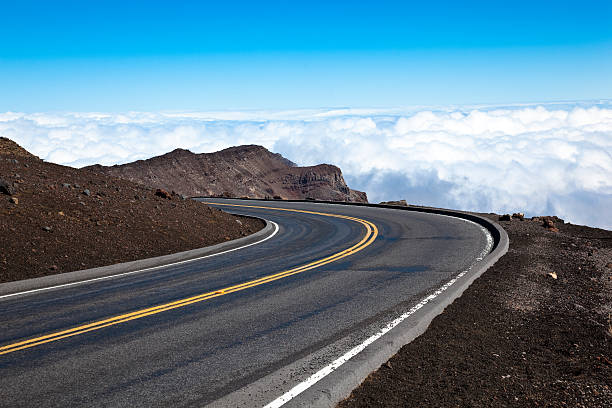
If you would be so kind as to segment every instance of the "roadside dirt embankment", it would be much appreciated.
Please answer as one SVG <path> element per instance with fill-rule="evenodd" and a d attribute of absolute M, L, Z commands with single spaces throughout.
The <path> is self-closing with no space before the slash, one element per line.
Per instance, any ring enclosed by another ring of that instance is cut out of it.
<path fill-rule="evenodd" d="M 47 163 L 32 155 L 7 138 L 0 138 L 0 283 L 96 267 L 174 253 L 204 247 L 248 235 L 265 227 L 262 221 L 232 215 L 166 191 L 150 189 L 138 184 L 89 171 Z"/>

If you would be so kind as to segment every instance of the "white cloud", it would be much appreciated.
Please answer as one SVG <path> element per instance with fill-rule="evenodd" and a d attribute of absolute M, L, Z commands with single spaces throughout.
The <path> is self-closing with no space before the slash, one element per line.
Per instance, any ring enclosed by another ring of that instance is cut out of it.
<path fill-rule="evenodd" d="M 32 152 L 49 161 L 76 166 L 123 163 L 164 153 L 178 147 L 198 152 L 209 152 L 240 144 L 260 144 L 301 165 L 332 163 L 341 167 L 351 187 L 367 191 L 372 202 L 403 198 L 413 203 L 481 211 L 509 212 L 523 211 L 530 215 L 557 214 L 569 221 L 612 229 L 612 105 L 608 102 L 497 107 L 384 109 L 319 109 L 284 111 L 197 112 L 53 113 L 0 113 L 0 134 L 16 141 Z"/>

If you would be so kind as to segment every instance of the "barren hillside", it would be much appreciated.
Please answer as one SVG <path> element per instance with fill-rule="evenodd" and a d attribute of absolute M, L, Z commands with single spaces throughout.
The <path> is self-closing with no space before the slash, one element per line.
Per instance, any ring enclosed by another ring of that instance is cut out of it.
<path fill-rule="evenodd" d="M 188 196 L 215 196 L 223 195 L 237 197 L 263 198 L 304 199 L 308 198 L 339 201 L 367 202 L 367 197 L 365 193 L 353 190 L 348 187 L 338 167 L 326 164 L 306 167 L 298 167 L 293 163 L 278 154 L 272 153 L 263 147 L 254 145 L 246 145 L 226 149 L 215 153 L 196 154 L 186 150 L 178 149 L 163 155 L 122 165 L 108 167 L 97 165 L 88 167 L 94 171 L 126 179 L 154 188 L 164 188 Z"/>
<path fill-rule="evenodd" d="M 0 138 L 0 257 L 0 282 L 24 279 L 129 261 L 203 247 L 247 235 L 262 228 L 264 223 L 254 219 L 235 216 L 191 200 L 185 200 L 176 195 L 164 194 L 131 182 L 85 170 L 47 163 L 32 155 L 9 139 Z"/>

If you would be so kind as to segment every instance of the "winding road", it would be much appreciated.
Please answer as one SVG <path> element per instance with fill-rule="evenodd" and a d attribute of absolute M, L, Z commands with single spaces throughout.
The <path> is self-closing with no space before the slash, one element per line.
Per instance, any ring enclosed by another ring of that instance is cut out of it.
<path fill-rule="evenodd" d="M 375 346 L 385 339 L 385 327 L 402 317 L 407 322 L 418 317 L 414 312 L 470 270 L 491 249 L 492 239 L 478 224 L 458 218 L 393 209 L 301 202 L 281 202 L 202 199 L 232 213 L 261 217 L 277 225 L 274 236 L 262 242 L 228 253 L 133 274 L 25 294 L 0 298 L 0 406 L 146 406 L 283 406 L 310 405 L 316 389 L 311 386 L 337 368 L 346 352 Z"/>

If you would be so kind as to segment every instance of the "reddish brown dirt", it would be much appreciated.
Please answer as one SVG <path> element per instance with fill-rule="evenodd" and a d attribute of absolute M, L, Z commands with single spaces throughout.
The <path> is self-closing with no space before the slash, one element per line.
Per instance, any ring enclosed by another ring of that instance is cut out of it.
<path fill-rule="evenodd" d="M 175 194 L 169 199 L 156 196 L 154 191 L 136 184 L 89 171 L 46 163 L 29 154 L 8 139 L 0 139 L 0 178 L 16 191 L 13 195 L 0 193 L 0 283 L 89 268 L 168 254 L 202 247 L 245 236 L 263 228 L 263 223 L 257 220 L 234 216 L 191 200 L 184 200 Z"/>
<path fill-rule="evenodd" d="M 548 231 L 540 221 L 513 219 L 502 223 L 510 238 L 510 251 L 472 284 L 466 292 L 435 319 L 425 333 L 403 348 L 338 406 L 343 407 L 479 407 L 483 406 L 584 407 L 612 407 L 612 329 L 610 318 L 612 307 L 612 231 L 572 225 L 553 219 L 558 232 Z M 554 280 L 549 273 L 558 275 Z"/>

